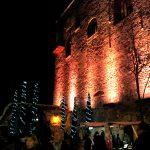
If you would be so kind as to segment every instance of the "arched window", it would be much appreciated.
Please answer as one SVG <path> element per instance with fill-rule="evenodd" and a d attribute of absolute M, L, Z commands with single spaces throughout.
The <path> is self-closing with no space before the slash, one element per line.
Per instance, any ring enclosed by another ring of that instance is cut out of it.
<path fill-rule="evenodd" d="M 71 56 L 71 40 L 70 37 L 67 41 L 65 46 L 66 50 L 66 56 L 67 58 L 70 54 Z"/>
<path fill-rule="evenodd" d="M 132 3 L 131 5 L 131 0 L 115 0 L 114 3 L 114 23 L 117 23 L 123 19 L 130 14 L 133 10 Z"/>
<path fill-rule="evenodd" d="M 95 35 L 95 33 L 97 30 L 97 22 L 96 18 L 95 18 L 91 20 L 89 24 L 87 29 L 87 33 L 88 37 L 91 37 L 94 33 Z"/>

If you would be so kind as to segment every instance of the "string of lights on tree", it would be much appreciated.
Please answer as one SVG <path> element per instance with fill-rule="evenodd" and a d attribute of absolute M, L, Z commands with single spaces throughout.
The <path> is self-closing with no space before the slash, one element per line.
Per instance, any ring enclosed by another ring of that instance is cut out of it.
<path fill-rule="evenodd" d="M 91 98 L 89 93 L 88 96 L 86 108 L 85 112 L 86 114 L 86 122 L 91 122 L 92 120 L 92 115 L 91 102 Z"/>
<path fill-rule="evenodd" d="M 36 124 L 38 121 L 39 120 L 38 115 L 38 106 L 37 105 L 39 101 L 39 84 L 37 81 L 35 84 L 34 82 L 33 90 L 34 88 L 33 93 L 32 102 L 30 111 L 31 115 L 31 119 L 29 125 L 29 134 L 33 134 L 36 130 Z"/>
<path fill-rule="evenodd" d="M 73 140 L 76 136 L 77 132 L 77 124 L 78 126 L 77 122 L 78 124 L 77 111 L 77 106 L 75 100 L 74 102 L 74 107 L 71 118 L 71 137 Z"/>
<path fill-rule="evenodd" d="M 18 123 L 17 125 L 18 121 L 17 122 L 18 118 L 18 107 L 19 109 L 18 104 L 18 90 L 16 90 L 14 94 L 14 96 L 12 104 L 12 111 L 10 116 L 9 127 L 8 132 L 9 130 L 9 134 L 13 136 L 17 134 Z"/>
<path fill-rule="evenodd" d="M 60 104 L 61 112 L 61 129 L 64 130 L 65 129 L 66 115 L 66 107 L 67 109 L 66 104 L 64 97 L 63 97 L 61 101 L 61 106 Z"/>
<path fill-rule="evenodd" d="M 23 82 L 21 85 L 20 97 L 19 110 L 19 115 L 18 113 L 19 117 L 19 135 L 24 135 L 26 131 L 26 121 L 27 117 L 26 119 L 26 114 L 27 110 L 26 112 L 27 106 L 27 83 L 28 82 L 24 81 Z"/>

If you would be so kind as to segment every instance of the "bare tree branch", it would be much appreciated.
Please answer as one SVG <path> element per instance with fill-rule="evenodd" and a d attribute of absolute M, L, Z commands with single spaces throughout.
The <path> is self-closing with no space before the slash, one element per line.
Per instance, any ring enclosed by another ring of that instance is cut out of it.
<path fill-rule="evenodd" d="M 150 78 L 150 72 L 146 83 L 145 86 L 143 93 L 143 98 L 144 100 L 144 96 L 146 89 L 147 86 Z"/>

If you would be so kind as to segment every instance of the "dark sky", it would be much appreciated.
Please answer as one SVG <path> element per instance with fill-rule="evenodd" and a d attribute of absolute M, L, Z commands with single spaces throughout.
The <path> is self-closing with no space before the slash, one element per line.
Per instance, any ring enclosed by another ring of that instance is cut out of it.
<path fill-rule="evenodd" d="M 10 97 L 17 84 L 18 80 L 37 80 L 41 81 L 40 88 L 41 103 L 52 103 L 53 84 L 54 78 L 54 57 L 52 53 L 56 45 L 55 40 L 55 35 L 56 31 L 55 26 L 55 22 L 58 18 L 63 9 L 66 2 L 62 0 L 49 0 L 46 2 L 36 1 L 31 3 L 31 0 L 30 1 L 20 2 L 13 2 L 15 1 L 10 2 L 6 1 L 0 4 L 0 23 L 1 21 L 0 34 L 1 39 L 0 46 L 0 103 L 1 109 L 10 101 Z"/>

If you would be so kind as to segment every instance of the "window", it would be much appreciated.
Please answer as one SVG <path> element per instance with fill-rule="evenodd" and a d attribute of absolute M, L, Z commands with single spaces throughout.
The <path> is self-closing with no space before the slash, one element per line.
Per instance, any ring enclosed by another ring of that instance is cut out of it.
<path fill-rule="evenodd" d="M 70 54 L 71 56 L 71 42 L 70 38 L 69 38 L 66 43 L 66 47 L 65 45 L 66 51 L 66 56 L 67 58 Z"/>
<path fill-rule="evenodd" d="M 115 0 L 114 3 L 114 23 L 117 23 L 123 19 L 130 14 L 133 10 L 132 3 L 131 5 L 131 0 Z"/>
<path fill-rule="evenodd" d="M 87 29 L 87 33 L 88 37 L 91 37 L 94 33 L 95 35 L 95 33 L 97 30 L 97 22 L 95 18 L 91 20 L 89 24 Z"/>

